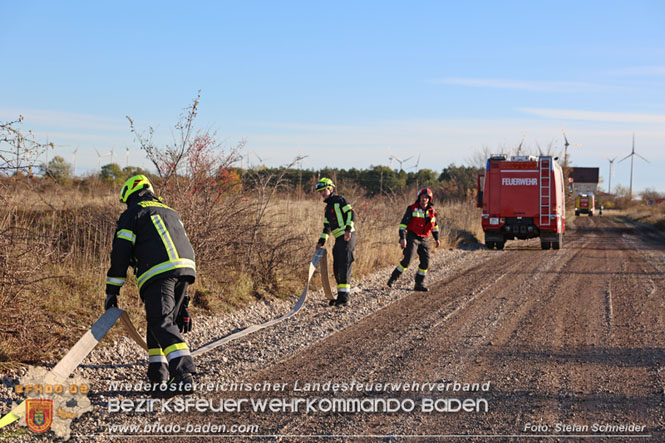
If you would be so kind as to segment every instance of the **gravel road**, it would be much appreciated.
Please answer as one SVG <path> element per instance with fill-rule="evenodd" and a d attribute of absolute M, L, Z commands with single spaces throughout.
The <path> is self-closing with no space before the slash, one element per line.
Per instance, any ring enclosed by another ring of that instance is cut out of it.
<path fill-rule="evenodd" d="M 665 243 L 662 237 L 606 217 L 578 217 L 567 233 L 565 246 L 559 251 L 542 251 L 537 240 L 507 243 L 505 251 L 469 250 L 443 251 L 436 255 L 428 275 L 429 293 L 412 293 L 414 265 L 392 290 L 384 286 L 392 269 L 384 269 L 357 283 L 350 307 L 329 308 L 321 292 L 314 292 L 298 316 L 198 357 L 198 381 L 217 384 L 215 392 L 201 391 L 192 397 L 218 407 L 221 399 L 247 402 L 236 412 L 108 412 L 109 401 L 130 400 L 136 403 L 148 396 L 139 392 L 111 390 L 110 381 L 142 380 L 145 368 L 132 343 L 124 339 L 108 348 L 96 350 L 75 373 L 91 381 L 94 411 L 76 419 L 71 430 L 76 439 L 138 441 L 172 440 L 184 434 L 187 427 L 204 442 L 216 437 L 237 440 L 324 441 L 366 440 L 370 441 L 515 439 L 525 437 L 553 440 L 596 437 L 664 440 L 665 333 Z M 192 349 L 241 327 L 266 321 L 289 311 L 295 300 L 261 302 L 236 313 L 214 318 L 196 319 L 195 328 L 188 338 Z M 255 412 L 251 408 L 265 400 L 272 401 L 276 411 Z M 12 397 L 7 379 L 1 393 L 6 400 Z M 134 431 L 110 427 L 139 424 L 143 427 Z M 204 426 L 219 426 L 212 436 L 206 433 Z M 166 425 L 181 426 L 181 432 L 170 433 Z M 397 409 L 387 413 L 383 408 L 392 405 Z M 146 422 L 156 427 L 145 433 Z"/>

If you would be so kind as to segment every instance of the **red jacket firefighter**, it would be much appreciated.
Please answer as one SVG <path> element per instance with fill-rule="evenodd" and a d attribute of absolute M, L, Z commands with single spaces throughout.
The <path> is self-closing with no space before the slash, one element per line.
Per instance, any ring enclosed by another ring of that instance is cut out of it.
<path fill-rule="evenodd" d="M 429 241 L 430 233 L 434 238 L 436 247 L 440 247 L 439 232 L 436 218 L 437 213 L 431 203 L 433 195 L 429 188 L 422 188 L 419 192 L 415 203 L 407 207 L 399 227 L 400 245 L 403 249 L 403 258 L 393 272 L 388 282 L 388 286 L 392 287 L 393 283 L 397 280 L 408 266 L 415 251 L 417 251 L 420 261 L 419 267 L 415 279 L 415 291 L 425 291 L 429 290 L 424 286 L 424 281 L 429 265 Z"/>

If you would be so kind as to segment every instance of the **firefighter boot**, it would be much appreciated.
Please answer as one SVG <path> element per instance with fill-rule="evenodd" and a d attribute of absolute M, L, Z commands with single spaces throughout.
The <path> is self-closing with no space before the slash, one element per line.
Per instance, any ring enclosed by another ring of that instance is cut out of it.
<path fill-rule="evenodd" d="M 348 302 L 349 297 L 347 292 L 338 292 L 338 296 L 336 300 L 334 305 L 338 307 L 346 306 Z"/>
<path fill-rule="evenodd" d="M 400 273 L 398 269 L 395 269 L 392 273 L 387 283 L 388 288 L 389 287 L 392 287 L 395 281 L 401 276 L 401 271 Z"/>
<path fill-rule="evenodd" d="M 162 383 L 155 389 L 154 387 L 151 394 L 153 398 L 170 398 L 179 395 L 186 395 L 194 392 L 194 384 L 192 375 L 188 373 L 183 373 L 173 377 L 167 382 Z"/>
<path fill-rule="evenodd" d="M 425 277 L 422 275 L 417 274 L 415 279 L 415 283 L 414 290 L 417 291 L 427 292 L 428 288 L 424 286 L 423 282 Z"/>

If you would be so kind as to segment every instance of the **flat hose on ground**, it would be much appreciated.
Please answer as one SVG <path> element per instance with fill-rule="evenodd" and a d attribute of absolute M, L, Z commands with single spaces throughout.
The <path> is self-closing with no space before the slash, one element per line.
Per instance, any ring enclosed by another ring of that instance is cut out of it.
<path fill-rule="evenodd" d="M 140 347 L 147 351 L 147 345 L 132 323 L 127 313 L 116 307 L 112 307 L 105 312 L 45 377 L 43 384 L 62 384 L 116 323 L 119 318 L 124 326 L 129 337 L 133 339 Z M 304 305 L 311 280 L 317 267 L 321 264 L 321 276 L 324 292 L 329 300 L 333 298 L 328 277 L 327 258 L 327 250 L 321 247 L 315 252 L 310 263 L 307 283 L 300 297 L 292 310 L 288 313 L 262 324 L 250 326 L 242 330 L 211 342 L 193 351 L 192 355 L 199 355 L 212 350 L 224 344 L 236 339 L 278 323 L 296 314 Z M 26 411 L 24 401 L 0 419 L 0 428 L 8 425 L 24 416 Z"/>
<path fill-rule="evenodd" d="M 321 264 L 321 278 L 325 294 L 330 299 L 334 298 L 331 291 L 328 278 L 327 265 L 327 254 L 325 248 L 318 248 L 310 262 L 308 279 L 305 287 L 300 297 L 290 312 L 267 322 L 262 324 L 250 326 L 242 330 L 211 342 L 192 351 L 193 356 L 199 355 L 212 350 L 224 344 L 254 332 L 276 324 L 296 314 L 302 307 L 305 303 L 310 282 L 318 265 Z"/>
<path fill-rule="evenodd" d="M 48 385 L 64 384 L 65 381 L 69 376 L 94 348 L 114 325 L 119 318 L 126 328 L 129 336 L 140 346 L 147 351 L 147 346 L 132 324 L 127 313 L 117 307 L 113 307 L 106 311 L 65 355 L 52 370 L 48 372 L 44 379 L 43 384 Z M 0 419 L 0 428 L 5 426 L 24 416 L 26 411 L 25 404 L 25 400 L 10 412 Z"/>

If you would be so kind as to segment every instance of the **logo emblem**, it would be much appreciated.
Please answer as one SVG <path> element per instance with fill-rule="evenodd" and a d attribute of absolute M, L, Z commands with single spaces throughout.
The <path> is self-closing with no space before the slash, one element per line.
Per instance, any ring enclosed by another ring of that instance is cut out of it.
<path fill-rule="evenodd" d="M 51 427 L 53 419 L 53 400 L 49 399 L 45 400 L 41 399 L 26 399 L 26 423 L 29 429 L 36 433 L 42 433 L 47 431 Z"/>

